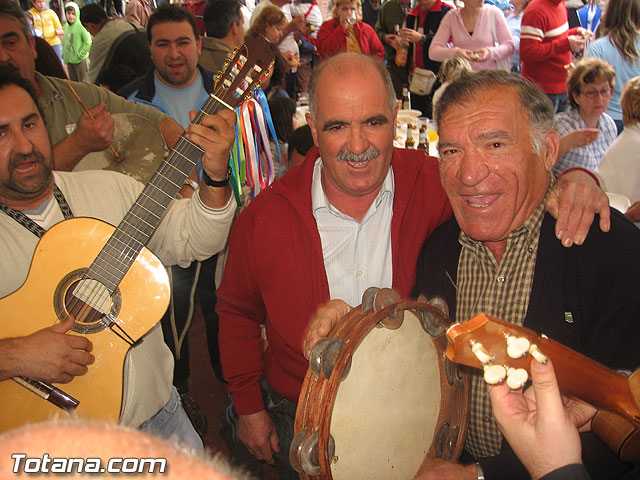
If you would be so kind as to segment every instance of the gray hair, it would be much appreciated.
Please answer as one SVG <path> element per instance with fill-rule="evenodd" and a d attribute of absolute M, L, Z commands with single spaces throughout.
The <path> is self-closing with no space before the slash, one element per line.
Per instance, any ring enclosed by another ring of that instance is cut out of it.
<path fill-rule="evenodd" d="M 12 0 L 0 0 L 0 17 L 8 17 L 13 18 L 19 21 L 21 25 L 24 35 L 28 41 L 31 36 L 31 29 L 28 20 L 26 16 L 16 1 Z"/>
<path fill-rule="evenodd" d="M 324 61 L 317 67 L 313 71 L 309 81 L 309 111 L 315 122 L 316 117 L 317 99 L 316 97 L 319 80 L 325 70 L 341 73 L 345 73 L 350 70 L 347 67 L 353 66 L 358 62 L 370 64 L 381 76 L 385 87 L 387 99 L 391 111 L 395 113 L 396 97 L 391 78 L 386 68 L 383 63 L 369 56 L 359 53 L 349 52 L 336 55 Z M 363 78 L 363 82 L 369 79 Z M 339 84 L 334 87 L 339 88 Z"/>
<path fill-rule="evenodd" d="M 504 86 L 513 88 L 519 97 L 522 108 L 528 113 L 531 127 L 531 138 L 533 151 L 536 155 L 541 153 L 545 138 L 543 134 L 554 127 L 554 107 L 548 96 L 536 86 L 527 80 L 502 70 L 484 70 L 482 71 L 463 74 L 460 78 L 450 84 L 446 89 L 437 104 L 434 115 L 439 129 L 441 120 L 447 109 L 454 105 L 462 105 L 478 97 L 479 92 L 491 90 Z"/>

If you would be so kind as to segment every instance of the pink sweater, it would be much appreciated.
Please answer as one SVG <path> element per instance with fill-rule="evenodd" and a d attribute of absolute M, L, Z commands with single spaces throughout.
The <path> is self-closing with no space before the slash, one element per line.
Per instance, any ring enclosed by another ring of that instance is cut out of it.
<path fill-rule="evenodd" d="M 483 62 L 470 62 L 473 70 L 492 69 L 497 69 L 496 60 L 509 57 L 515 52 L 515 45 L 504 16 L 498 8 L 486 4 L 480 9 L 472 36 L 470 35 L 463 23 L 460 10 L 452 10 L 445 15 L 431 43 L 429 50 L 429 56 L 432 60 L 441 62 L 456 55 L 456 49 L 447 46 L 450 40 L 454 47 L 472 50 L 487 48 L 490 54 L 489 59 Z M 499 45 L 494 47 L 494 37 L 492 31 L 492 27 L 495 22 L 496 34 Z M 495 18 L 492 23 L 492 14 Z"/>

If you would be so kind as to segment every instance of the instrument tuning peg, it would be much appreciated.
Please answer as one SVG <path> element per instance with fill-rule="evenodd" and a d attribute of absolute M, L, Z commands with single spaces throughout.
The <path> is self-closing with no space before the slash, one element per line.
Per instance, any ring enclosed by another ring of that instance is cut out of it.
<path fill-rule="evenodd" d="M 475 341 L 471 341 L 471 350 L 483 366 L 485 382 L 491 385 L 502 383 L 507 375 L 507 372 L 504 366 L 492 364 L 493 358 L 486 350 L 481 343 Z"/>
<path fill-rule="evenodd" d="M 493 358 L 486 350 L 481 343 L 471 340 L 471 349 L 474 354 L 482 365 L 488 364 L 493 362 Z"/>
<path fill-rule="evenodd" d="M 528 379 L 528 375 L 527 371 L 522 368 L 507 368 L 507 384 L 512 390 L 516 390 L 524 386 Z"/>
<path fill-rule="evenodd" d="M 507 375 L 507 371 L 505 367 L 501 365 L 493 365 L 487 364 L 483 366 L 484 372 L 484 379 L 487 384 L 491 385 L 495 385 L 503 382 Z"/>
<path fill-rule="evenodd" d="M 516 337 L 506 333 L 505 337 L 507 344 L 507 352 L 510 358 L 521 358 L 527 355 L 529 351 L 531 344 L 527 338 L 523 337 Z"/>
<path fill-rule="evenodd" d="M 546 364 L 548 360 L 548 357 L 542 353 L 542 352 L 537 345 L 534 344 L 533 343 L 529 349 L 529 352 L 537 361 L 541 363 Z"/>

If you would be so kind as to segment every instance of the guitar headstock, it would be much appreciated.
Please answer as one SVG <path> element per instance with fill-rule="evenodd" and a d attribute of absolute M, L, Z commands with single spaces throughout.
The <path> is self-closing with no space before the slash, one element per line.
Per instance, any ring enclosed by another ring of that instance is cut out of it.
<path fill-rule="evenodd" d="M 523 369 L 528 372 L 532 355 L 540 361 L 546 361 L 546 357 L 539 348 L 541 337 L 534 331 L 515 325 L 485 314 L 480 314 L 466 322 L 453 324 L 447 331 L 448 343 L 446 355 L 453 362 L 477 368 L 485 368 L 485 379 L 489 383 L 496 383 L 503 380 L 511 370 Z M 516 388 L 527 379 L 521 371 L 511 381 L 510 385 Z M 497 366 L 504 367 L 501 374 Z M 487 370 L 488 365 L 494 370 Z"/>
<path fill-rule="evenodd" d="M 275 57 L 274 51 L 268 42 L 262 38 L 247 37 L 244 43 L 235 49 L 229 59 L 225 62 L 223 70 L 219 72 L 215 80 L 214 97 L 217 102 L 227 107 L 234 108 L 251 95 L 254 89 L 260 87 L 262 82 L 271 71 Z M 213 113 L 207 110 L 210 101 L 202 108 L 207 113 Z"/>

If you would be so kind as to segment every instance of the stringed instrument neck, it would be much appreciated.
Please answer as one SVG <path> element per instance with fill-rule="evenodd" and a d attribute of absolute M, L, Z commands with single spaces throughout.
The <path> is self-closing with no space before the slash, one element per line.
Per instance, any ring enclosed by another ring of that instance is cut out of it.
<path fill-rule="evenodd" d="M 625 461 L 640 461 L 640 369 L 628 376 L 612 370 L 597 362 L 545 336 L 526 328 L 515 325 L 485 314 L 480 314 L 467 322 L 454 324 L 447 330 L 448 344 L 446 355 L 452 362 L 483 369 L 485 381 L 490 384 L 505 382 L 513 389 L 521 388 L 529 376 L 531 356 L 543 362 L 547 357 L 552 361 L 560 389 L 564 394 L 577 398 L 602 410 L 594 418 L 592 425 L 593 431 Z"/>

